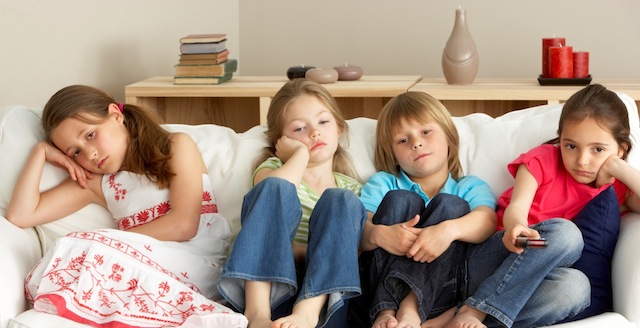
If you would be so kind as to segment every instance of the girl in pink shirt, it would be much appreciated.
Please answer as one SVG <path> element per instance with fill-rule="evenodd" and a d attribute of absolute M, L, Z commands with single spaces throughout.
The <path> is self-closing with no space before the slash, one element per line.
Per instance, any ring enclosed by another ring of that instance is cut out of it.
<path fill-rule="evenodd" d="M 497 323 L 507 327 L 514 325 L 523 327 L 547 325 L 573 317 L 590 304 L 590 280 L 580 271 L 570 267 L 581 257 L 584 244 L 581 231 L 572 221 L 587 203 L 605 189 L 613 185 L 621 210 L 640 211 L 640 172 L 629 165 L 625 160 L 631 148 L 630 131 L 627 108 L 616 94 L 597 84 L 588 86 L 575 94 L 565 103 L 559 122 L 559 137 L 520 156 L 508 166 L 515 179 L 514 187 L 504 192 L 498 204 L 499 231 L 483 244 L 472 246 L 468 253 L 469 297 L 446 327 L 486 327 Z M 547 239 L 548 245 L 545 249 L 519 247 L 515 244 L 518 236 Z"/>

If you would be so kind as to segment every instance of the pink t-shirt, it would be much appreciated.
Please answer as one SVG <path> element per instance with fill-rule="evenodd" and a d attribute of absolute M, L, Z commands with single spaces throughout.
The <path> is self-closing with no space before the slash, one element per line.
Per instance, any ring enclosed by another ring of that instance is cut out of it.
<path fill-rule="evenodd" d="M 528 152 L 521 155 L 508 165 L 509 172 L 515 177 L 519 165 L 524 164 L 537 181 L 539 186 L 536 192 L 529 212 L 528 223 L 532 225 L 551 218 L 565 218 L 573 220 L 583 207 L 592 199 L 602 191 L 610 186 L 606 185 L 597 188 L 577 182 L 566 170 L 561 159 L 560 149 L 555 145 L 546 144 L 534 148 Z M 498 230 L 503 229 L 503 220 L 504 211 L 511 199 L 513 188 L 509 188 L 499 197 L 497 213 L 498 217 Z M 619 204 L 623 204 L 628 188 L 622 183 L 616 180 L 613 185 L 619 200 Z"/>

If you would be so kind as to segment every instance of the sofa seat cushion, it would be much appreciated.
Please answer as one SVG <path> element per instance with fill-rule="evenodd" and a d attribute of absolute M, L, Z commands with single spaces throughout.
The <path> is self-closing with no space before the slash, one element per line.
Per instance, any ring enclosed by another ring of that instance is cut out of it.
<path fill-rule="evenodd" d="M 81 324 L 57 315 L 37 311 L 33 309 L 24 312 L 9 321 L 8 328 L 28 328 L 45 327 L 68 328 L 85 328 L 90 327 L 89 325 Z"/>

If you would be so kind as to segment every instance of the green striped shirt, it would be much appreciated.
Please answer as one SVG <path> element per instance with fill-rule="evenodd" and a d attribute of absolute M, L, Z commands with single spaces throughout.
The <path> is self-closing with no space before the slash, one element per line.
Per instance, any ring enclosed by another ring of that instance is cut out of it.
<path fill-rule="evenodd" d="M 301 182 L 297 187 L 297 194 L 300 200 L 302 210 L 302 214 L 299 226 L 294 239 L 295 243 L 306 247 L 308 242 L 309 224 L 309 220 L 313 209 L 317 203 L 320 197 L 303 182 L 302 180 Z M 353 191 L 356 196 L 359 196 L 362 184 L 355 179 L 340 173 L 333 172 L 337 187 L 347 189 Z M 257 167 L 254 173 L 254 178 L 256 173 L 263 168 L 276 169 L 282 167 L 283 163 L 278 157 L 271 157 Z"/>

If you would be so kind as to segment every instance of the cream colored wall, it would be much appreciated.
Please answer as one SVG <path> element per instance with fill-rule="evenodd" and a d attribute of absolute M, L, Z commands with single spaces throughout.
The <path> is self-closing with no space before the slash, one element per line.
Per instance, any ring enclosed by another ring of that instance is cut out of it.
<path fill-rule="evenodd" d="M 124 86 L 139 80 L 158 75 L 173 75 L 173 65 L 178 62 L 179 46 L 178 39 L 185 34 L 215 32 L 228 34 L 227 46 L 234 57 L 239 57 L 239 34 L 238 1 L 232 0 L 120 0 L 102 1 L 68 0 L 45 1 L 39 0 L 0 1 L 0 108 L 9 105 L 22 104 L 32 106 L 42 106 L 55 91 L 69 84 L 89 84 L 105 89 L 118 99 L 124 101 Z"/>
<path fill-rule="evenodd" d="M 239 59 L 239 75 L 284 75 L 289 66 L 302 64 L 329 67 L 348 62 L 362 66 L 366 74 L 418 74 L 427 77 L 443 77 L 440 65 L 441 52 L 451 31 L 456 6 L 460 5 L 467 10 L 469 24 L 480 54 L 479 77 L 537 77 L 541 69 L 541 38 L 554 35 L 566 37 L 568 44 L 591 53 L 591 72 L 594 77 L 611 78 L 640 78 L 640 18 L 640 0 L 539 0 L 533 1 L 499 0 L 424 1 L 412 0 L 328 0 L 320 1 L 286 0 L 271 1 L 255 0 L 117 0 L 107 1 L 53 0 L 0 1 L 0 107 L 17 104 L 42 106 L 53 92 L 66 85 L 80 83 L 93 85 L 106 89 L 119 99 L 123 99 L 125 85 L 152 76 L 173 74 L 173 65 L 178 61 L 178 38 L 188 33 L 226 32 L 232 56 Z"/>
<path fill-rule="evenodd" d="M 541 71 L 541 38 L 555 35 L 566 37 L 567 43 L 576 49 L 589 51 L 591 59 L 590 71 L 594 77 L 609 78 L 640 78 L 640 0 L 537 0 L 533 1 L 499 0 L 420 1 L 416 0 L 332 0 L 316 1 L 282 0 L 278 1 L 244 0 L 240 4 L 240 19 L 242 62 L 243 74 L 262 75 L 285 74 L 288 67 L 302 64 L 323 67 L 332 67 L 346 61 L 362 66 L 366 74 L 418 74 L 427 77 L 443 77 L 441 66 L 442 51 L 453 27 L 455 8 L 459 5 L 466 9 L 468 23 L 480 55 L 479 77 L 512 77 L 536 79 Z"/>

